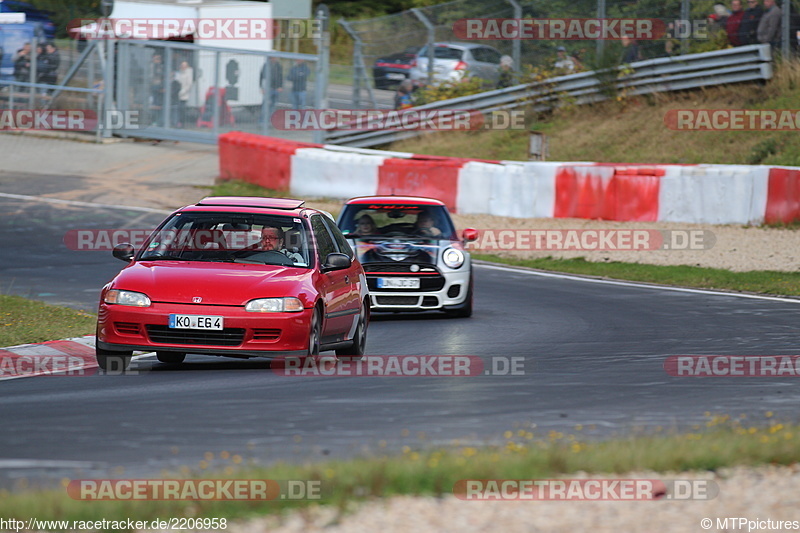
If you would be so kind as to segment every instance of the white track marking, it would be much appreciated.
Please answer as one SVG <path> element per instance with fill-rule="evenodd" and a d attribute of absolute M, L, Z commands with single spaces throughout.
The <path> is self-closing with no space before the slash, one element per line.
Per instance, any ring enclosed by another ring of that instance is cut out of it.
<path fill-rule="evenodd" d="M 0 193 L 0 197 L 4 198 L 33 201 L 76 206 L 115 209 L 131 211 L 139 211 L 164 214 L 169 214 L 173 212 L 172 210 L 166 210 L 134 206 L 126 206 L 78 201 L 27 195 L 21 195 L 5 193 Z"/>
<path fill-rule="evenodd" d="M 524 267 L 503 266 L 475 261 L 472 263 L 478 267 L 487 269 L 552 278 L 621 286 L 633 287 L 657 290 L 699 294 L 775 301 L 787 303 L 800 304 L 800 299 L 791 297 L 782 297 L 740 293 L 668 286 L 646 283 L 613 280 L 593 278 L 576 275 L 531 270 Z"/>

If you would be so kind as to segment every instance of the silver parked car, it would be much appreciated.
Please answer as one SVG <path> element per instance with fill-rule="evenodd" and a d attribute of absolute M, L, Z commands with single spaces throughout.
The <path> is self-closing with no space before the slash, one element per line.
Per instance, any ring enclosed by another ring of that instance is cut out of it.
<path fill-rule="evenodd" d="M 496 86 L 499 79 L 499 70 L 502 54 L 496 49 L 486 45 L 474 43 L 446 42 L 434 43 L 434 50 L 433 83 L 456 82 L 471 78 L 479 78 L 487 81 L 487 85 Z M 416 55 L 416 59 L 412 63 L 409 76 L 411 80 L 423 83 L 428 83 L 428 49 L 425 45 Z"/>

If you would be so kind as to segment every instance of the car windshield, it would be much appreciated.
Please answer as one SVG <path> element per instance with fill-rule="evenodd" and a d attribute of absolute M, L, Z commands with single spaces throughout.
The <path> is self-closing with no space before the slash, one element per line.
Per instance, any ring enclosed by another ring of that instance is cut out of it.
<path fill-rule="evenodd" d="M 174 215 L 158 230 L 146 244 L 139 258 L 140 261 L 174 260 L 204 262 L 224 262 L 269 265 L 291 266 L 310 269 L 312 256 L 309 252 L 309 240 L 304 226 L 300 218 L 285 216 L 275 216 L 227 212 L 183 212 Z"/>
<path fill-rule="evenodd" d="M 345 209 L 339 221 L 339 227 L 348 238 L 363 237 L 370 237 L 379 239 L 387 237 L 406 239 L 456 239 L 455 230 L 445 206 L 402 204 L 349 204 Z"/>

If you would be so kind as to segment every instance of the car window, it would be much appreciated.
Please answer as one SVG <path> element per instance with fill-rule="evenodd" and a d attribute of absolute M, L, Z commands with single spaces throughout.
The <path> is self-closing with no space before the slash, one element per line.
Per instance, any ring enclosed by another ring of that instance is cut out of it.
<path fill-rule="evenodd" d="M 434 46 L 434 59 L 461 60 L 463 57 L 464 51 L 460 49 L 452 48 L 444 46 Z M 423 47 L 418 53 L 418 57 L 427 58 L 427 47 Z"/>
<path fill-rule="evenodd" d="M 354 252 L 347 241 L 333 221 L 329 219 L 325 219 L 324 221 L 333 236 L 337 246 L 339 252 L 348 255 L 352 260 L 354 256 Z"/>
<path fill-rule="evenodd" d="M 419 205 L 409 204 L 350 204 L 345 207 L 338 223 L 339 228 L 350 239 L 361 238 L 373 241 L 385 240 L 386 238 L 424 240 L 435 238 L 457 240 L 455 229 L 446 208 L 442 206 Z M 429 217 L 431 224 L 437 229 L 432 232 L 426 231 L 419 223 L 421 215 Z"/>
<path fill-rule="evenodd" d="M 490 63 L 496 64 L 500 64 L 501 55 L 498 51 L 491 48 L 482 48 L 485 59 L 480 60 Z"/>
<path fill-rule="evenodd" d="M 317 244 L 317 251 L 320 262 L 323 263 L 329 254 L 336 252 L 335 244 L 331 236 L 320 215 L 313 215 L 311 218 L 311 223 Z"/>
<path fill-rule="evenodd" d="M 475 48 L 470 50 L 472 57 L 477 61 L 483 62 L 487 62 L 488 60 L 486 53 L 486 49 L 482 48 Z"/>

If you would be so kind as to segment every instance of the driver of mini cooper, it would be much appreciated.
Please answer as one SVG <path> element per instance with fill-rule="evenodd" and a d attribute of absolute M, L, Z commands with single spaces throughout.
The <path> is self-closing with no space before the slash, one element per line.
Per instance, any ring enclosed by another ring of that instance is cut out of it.
<path fill-rule="evenodd" d="M 285 233 L 281 228 L 269 226 L 265 226 L 261 231 L 260 250 L 263 251 L 273 251 L 285 255 L 295 263 L 303 263 L 304 261 L 301 255 L 295 252 L 291 252 L 284 247 L 284 243 Z"/>
<path fill-rule="evenodd" d="M 440 229 L 434 226 L 435 221 L 432 215 L 426 211 L 423 211 L 418 214 L 413 233 L 416 235 L 431 237 L 438 237 L 442 235 L 442 233 Z"/>

